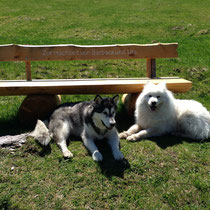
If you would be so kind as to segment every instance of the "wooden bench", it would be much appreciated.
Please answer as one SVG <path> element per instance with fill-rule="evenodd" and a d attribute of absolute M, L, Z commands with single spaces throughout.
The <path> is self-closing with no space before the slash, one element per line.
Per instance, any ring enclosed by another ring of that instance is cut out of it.
<path fill-rule="evenodd" d="M 20 61 L 25 62 L 26 70 L 26 80 L 0 80 L 0 96 L 19 95 L 44 94 L 116 94 L 129 93 L 133 94 L 140 93 L 147 82 L 149 80 L 157 84 L 162 81 L 166 82 L 168 89 L 176 93 L 184 93 L 191 89 L 192 84 L 190 81 L 176 77 L 156 77 L 156 58 L 174 58 L 178 57 L 177 49 L 178 45 L 177 43 L 165 44 L 157 43 L 159 44 L 152 44 L 140 45 L 136 44 L 116 45 L 98 45 L 88 46 L 72 45 L 36 45 L 38 46 L 30 45 L 0 45 L 0 61 Z M 34 80 L 31 76 L 31 62 L 36 61 L 85 60 L 104 60 L 108 59 L 146 59 L 146 78 L 114 78 L 76 79 Z"/>
<path fill-rule="evenodd" d="M 192 84 L 191 82 L 180 78 L 171 78 L 167 77 L 161 78 L 156 77 L 156 64 L 155 59 L 160 58 L 174 58 L 178 57 L 177 49 L 178 45 L 177 43 L 170 44 L 161 44 L 139 45 L 129 44 L 131 45 L 114 45 L 92 46 L 64 45 L 33 46 L 31 45 L 0 45 L 0 61 L 24 61 L 26 65 L 26 81 L 19 80 L 17 81 L 6 80 L 0 81 L 0 96 L 13 95 L 46 94 L 94 94 L 99 93 L 103 94 L 114 93 L 137 93 L 141 92 L 144 85 L 149 79 L 156 83 L 158 83 L 164 80 L 167 84 L 167 86 L 171 91 L 181 93 L 186 92 L 191 89 Z M 33 80 L 31 76 L 31 61 L 68 60 L 94 60 L 117 59 L 142 59 L 146 59 L 146 78 L 142 78 L 102 79 L 79 79 L 57 80 Z"/>

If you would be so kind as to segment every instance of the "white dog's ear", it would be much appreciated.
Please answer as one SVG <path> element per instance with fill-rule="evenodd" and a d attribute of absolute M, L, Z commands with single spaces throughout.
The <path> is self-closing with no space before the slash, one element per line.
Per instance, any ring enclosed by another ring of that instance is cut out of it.
<path fill-rule="evenodd" d="M 100 104 L 102 100 L 102 97 L 100 95 L 96 95 L 95 99 L 94 100 L 96 104 Z"/>
<path fill-rule="evenodd" d="M 115 105 L 117 106 L 119 101 L 119 95 L 115 95 L 112 99 Z"/>
<path fill-rule="evenodd" d="M 144 88 L 147 88 L 155 85 L 155 84 L 148 80 L 146 84 L 145 83 Z"/>
<path fill-rule="evenodd" d="M 144 85 L 148 85 L 153 84 L 151 81 L 147 80 L 147 83 Z"/>
<path fill-rule="evenodd" d="M 166 86 L 166 82 L 161 82 L 157 85 L 163 89 L 167 89 Z"/>

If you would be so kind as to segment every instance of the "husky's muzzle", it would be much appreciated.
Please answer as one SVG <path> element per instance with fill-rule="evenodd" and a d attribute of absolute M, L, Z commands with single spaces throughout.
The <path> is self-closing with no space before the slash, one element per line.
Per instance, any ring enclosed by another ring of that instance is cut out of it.
<path fill-rule="evenodd" d="M 116 124 L 116 122 L 114 118 L 110 118 L 109 122 L 109 126 L 107 126 L 101 119 L 101 121 L 104 126 L 105 127 L 109 130 L 111 130 Z"/>

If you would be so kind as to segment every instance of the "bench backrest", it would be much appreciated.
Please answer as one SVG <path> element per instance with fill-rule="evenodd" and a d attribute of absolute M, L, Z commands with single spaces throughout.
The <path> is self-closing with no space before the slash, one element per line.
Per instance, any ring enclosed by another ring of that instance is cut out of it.
<path fill-rule="evenodd" d="M 29 82 L 31 79 L 31 67 L 30 62 L 33 61 L 66 60 L 98 60 L 121 59 L 147 59 L 147 77 L 152 78 L 156 77 L 156 65 L 155 58 L 174 58 L 178 57 L 177 48 L 179 43 L 174 43 L 166 44 L 158 43 L 156 44 L 150 44 L 140 45 L 136 44 L 112 45 L 56 45 L 12 45 L 14 44 L 6 45 L 0 45 L 0 61 L 24 61 L 26 64 L 26 78 Z"/>

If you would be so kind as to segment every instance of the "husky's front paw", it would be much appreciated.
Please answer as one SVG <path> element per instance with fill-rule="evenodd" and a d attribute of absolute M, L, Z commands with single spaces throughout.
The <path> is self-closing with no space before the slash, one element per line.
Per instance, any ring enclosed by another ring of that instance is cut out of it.
<path fill-rule="evenodd" d="M 124 131 L 120 133 L 119 136 L 120 139 L 125 139 L 129 136 L 127 132 L 125 131 Z"/>
<path fill-rule="evenodd" d="M 127 137 L 126 139 L 129 141 L 134 141 L 132 142 L 139 140 L 139 137 L 135 134 L 132 135 Z"/>
<path fill-rule="evenodd" d="M 64 152 L 63 153 L 64 158 L 69 158 L 73 157 L 73 154 L 68 150 Z"/>
<path fill-rule="evenodd" d="M 124 156 L 120 150 L 119 150 L 113 153 L 113 155 L 115 160 L 121 160 L 125 157 Z"/>
<path fill-rule="evenodd" d="M 101 153 L 97 150 L 92 154 L 92 156 L 93 160 L 97 162 L 99 162 L 103 160 L 103 157 Z"/>

